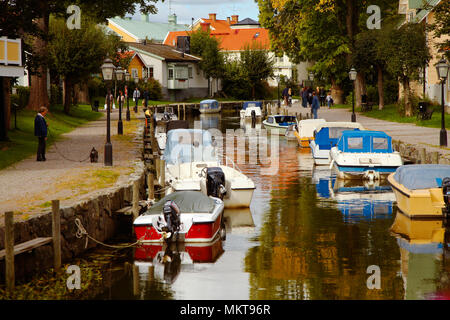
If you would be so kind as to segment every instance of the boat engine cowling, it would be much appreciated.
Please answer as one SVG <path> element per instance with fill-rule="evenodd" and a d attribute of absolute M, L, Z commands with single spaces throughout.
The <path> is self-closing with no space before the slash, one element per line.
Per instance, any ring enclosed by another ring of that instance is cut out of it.
<path fill-rule="evenodd" d="M 169 200 L 164 204 L 163 213 L 166 224 L 163 229 L 164 231 L 168 232 L 172 235 L 177 231 L 179 230 L 181 222 L 180 219 L 180 210 L 179 208 L 174 201 L 170 200 Z"/>
<path fill-rule="evenodd" d="M 223 196 L 224 197 L 226 193 L 225 182 L 225 175 L 223 171 L 220 167 L 208 167 L 207 170 L 206 175 L 206 179 L 207 195 L 210 196 L 219 198 L 223 200 Z"/>
<path fill-rule="evenodd" d="M 448 216 L 450 213 L 450 178 L 448 177 L 447 177 L 442 180 L 442 184 L 443 198 L 445 205 L 446 216 Z"/>

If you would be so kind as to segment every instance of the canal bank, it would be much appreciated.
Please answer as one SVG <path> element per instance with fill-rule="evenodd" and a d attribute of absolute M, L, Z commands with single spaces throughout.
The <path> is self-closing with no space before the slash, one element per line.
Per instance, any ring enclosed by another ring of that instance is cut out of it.
<path fill-rule="evenodd" d="M 142 160 L 143 134 L 143 115 L 134 115 L 130 122 L 124 120 L 124 135 L 119 136 L 112 134 L 114 166 L 109 168 L 103 166 L 103 147 L 105 140 L 106 124 L 105 117 L 73 131 L 49 150 L 46 162 L 41 162 L 37 168 L 34 159 L 28 159 L 0 173 L 0 182 L 5 189 L 1 196 L 4 201 L 0 202 L 2 209 L 1 225 L 3 222 L 3 212 L 14 211 L 14 245 L 25 243 L 34 239 L 52 237 L 52 221 L 51 200 L 60 200 L 61 258 L 63 263 L 71 261 L 87 250 L 96 246 L 96 242 L 90 241 L 86 244 L 86 236 L 78 237 L 76 234 L 79 228 L 76 224 L 77 218 L 92 238 L 104 242 L 111 238 L 120 230 L 122 225 L 130 226 L 131 216 L 124 216 L 115 212 L 133 203 L 133 186 L 138 187 L 139 199 L 145 198 L 145 172 Z M 15 256 L 15 276 L 17 280 L 25 280 L 53 266 L 53 249 L 51 244 L 45 244 Z M 90 151 L 93 145 L 99 152 L 99 163 L 75 161 Z M 30 212 L 22 205 L 28 198 L 31 202 L 36 193 L 37 201 L 45 201 L 43 206 L 35 206 Z M 0 225 L 0 251 L 5 248 L 5 226 Z M 0 264 L 1 283 L 5 278 L 5 259 L 1 259 Z M 20 181 L 23 182 L 22 191 L 32 184 L 33 190 L 29 189 L 26 198 L 20 190 Z M 113 125 L 118 118 L 117 110 L 112 117 Z M 57 172 L 45 177 L 46 172 Z M 125 225 L 123 219 L 129 220 Z M 13 207 L 15 202 L 18 207 Z"/>

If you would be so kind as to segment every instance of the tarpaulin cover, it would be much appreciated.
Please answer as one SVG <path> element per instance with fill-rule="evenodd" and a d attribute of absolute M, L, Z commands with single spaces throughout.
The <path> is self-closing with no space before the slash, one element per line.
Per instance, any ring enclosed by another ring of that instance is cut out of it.
<path fill-rule="evenodd" d="M 408 165 L 400 166 L 396 171 L 394 175 L 394 179 L 405 187 L 410 190 L 423 189 L 436 188 L 441 187 L 442 181 L 445 177 L 450 177 L 450 165 L 426 164 L 419 165 Z"/>
<path fill-rule="evenodd" d="M 247 101 L 243 103 L 243 110 L 246 110 L 248 106 L 249 107 L 257 107 L 262 108 L 262 102 L 258 101 Z"/>
<path fill-rule="evenodd" d="M 166 201 L 171 200 L 175 202 L 179 208 L 182 213 L 211 213 L 214 209 L 216 205 L 214 200 L 201 192 L 197 191 L 178 191 L 180 192 L 175 192 L 168 195 L 156 203 L 148 210 L 143 214 L 146 215 L 161 214 L 163 211 L 164 205 Z"/>

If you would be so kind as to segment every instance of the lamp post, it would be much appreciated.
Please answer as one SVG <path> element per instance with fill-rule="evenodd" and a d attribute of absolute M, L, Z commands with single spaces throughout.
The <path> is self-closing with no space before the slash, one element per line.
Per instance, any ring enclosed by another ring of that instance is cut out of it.
<path fill-rule="evenodd" d="M 354 67 L 352 67 L 349 73 L 349 77 L 352 82 L 352 109 L 351 122 L 356 122 L 355 105 L 354 95 L 355 93 L 355 81 L 357 76 L 357 72 Z"/>
<path fill-rule="evenodd" d="M 276 76 L 277 84 L 277 88 L 278 86 L 277 93 L 277 99 L 278 107 L 279 109 L 281 105 L 280 100 L 280 85 L 279 87 L 280 79 L 280 75 L 278 75 Z"/>
<path fill-rule="evenodd" d="M 136 114 L 138 110 L 138 99 L 140 98 L 136 97 L 134 111 Z M 137 77 L 133 79 L 135 80 L 134 81 L 136 85 L 136 89 L 139 81 L 139 78 Z M 133 94 L 134 96 L 134 93 Z"/>
<path fill-rule="evenodd" d="M 130 78 L 130 74 L 127 70 L 125 73 L 125 78 L 127 85 L 125 86 L 126 90 L 127 107 L 126 116 L 126 120 L 129 121 L 131 120 L 129 106 L 129 98 L 128 85 Z"/>
<path fill-rule="evenodd" d="M 105 145 L 104 156 L 104 166 L 113 166 L 112 147 L 110 136 L 110 125 L 111 99 L 111 93 L 110 82 L 112 81 L 115 67 L 112 63 L 111 59 L 107 58 L 101 67 L 102 73 L 103 78 L 107 85 L 107 95 L 106 99 L 107 107 L 107 137 Z"/>
<path fill-rule="evenodd" d="M 441 80 L 442 88 L 442 95 L 441 99 L 442 105 L 441 125 L 440 138 L 440 146 L 443 147 L 447 147 L 447 133 L 445 127 L 445 83 L 448 76 L 449 69 L 450 67 L 447 61 L 443 58 L 436 64 L 436 68 L 438 76 Z"/>
<path fill-rule="evenodd" d="M 122 112 L 122 96 L 119 95 L 119 111 L 118 130 L 118 135 L 123 135 L 123 131 Z M 123 78 L 125 72 L 123 68 L 119 66 L 119 67 L 116 68 L 115 72 L 117 81 L 119 82 L 119 86 Z"/>

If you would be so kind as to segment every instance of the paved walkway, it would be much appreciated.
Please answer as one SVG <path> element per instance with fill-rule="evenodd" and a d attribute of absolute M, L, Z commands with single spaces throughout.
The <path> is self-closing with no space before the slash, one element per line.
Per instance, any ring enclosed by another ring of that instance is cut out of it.
<path fill-rule="evenodd" d="M 430 152 L 438 151 L 443 156 L 450 159 L 450 148 L 440 148 L 439 146 L 440 128 L 435 128 L 421 127 L 414 124 L 392 122 L 368 117 L 364 116 L 360 113 L 356 113 L 356 120 L 360 123 L 367 129 L 383 131 L 390 135 L 395 140 L 399 140 L 409 144 L 417 145 L 418 147 L 425 148 Z M 351 121 L 351 111 L 346 109 L 321 107 L 318 112 L 319 118 L 323 118 L 329 121 Z M 289 110 L 289 114 L 295 115 L 297 113 L 306 116 L 306 114 L 310 112 L 310 108 L 304 108 L 299 104 L 295 103 Z M 447 141 L 450 141 L 449 136 Z"/>
<path fill-rule="evenodd" d="M 51 200 L 59 199 L 62 206 L 68 205 L 88 197 L 95 190 L 108 188 L 113 186 L 114 182 L 119 183 L 128 176 L 137 155 L 137 149 L 132 141 L 140 120 L 134 119 L 130 122 L 125 121 L 125 113 L 122 114 L 124 127 L 124 136 L 117 137 L 117 129 L 118 111 L 114 110 L 111 116 L 111 133 L 113 148 L 113 167 L 104 167 L 104 145 L 106 141 L 106 114 L 101 119 L 89 123 L 63 135 L 63 140 L 57 142 L 47 149 L 46 156 L 47 162 L 37 162 L 35 155 L 12 166 L 0 171 L 0 224 L 3 224 L 3 212 L 8 211 L 13 211 L 18 215 L 23 215 L 17 221 L 24 220 L 37 213 L 43 212 L 51 208 Z M 84 162 L 78 162 L 87 158 L 93 146 L 99 151 L 98 163 L 91 163 L 89 159 Z M 133 119 L 135 114 L 132 112 Z"/>

